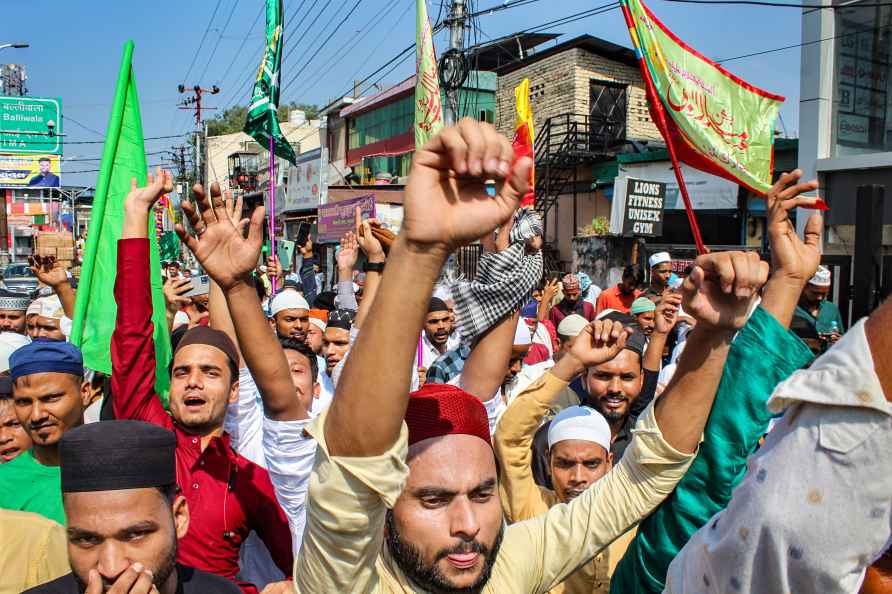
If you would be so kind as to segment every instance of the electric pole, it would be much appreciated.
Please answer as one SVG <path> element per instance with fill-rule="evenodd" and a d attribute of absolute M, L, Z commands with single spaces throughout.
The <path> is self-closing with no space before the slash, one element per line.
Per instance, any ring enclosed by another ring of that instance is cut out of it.
<path fill-rule="evenodd" d="M 441 57 L 439 64 L 440 83 L 445 92 L 446 102 L 444 109 L 445 125 L 452 125 L 457 121 L 458 103 L 458 90 L 468 76 L 468 70 L 464 50 L 465 24 L 467 18 L 465 0 L 452 0 L 449 15 L 446 20 L 450 33 L 450 47 Z"/>
<path fill-rule="evenodd" d="M 180 103 L 179 109 L 184 110 L 194 110 L 194 116 L 196 125 L 195 136 L 195 156 L 196 180 L 203 185 L 205 184 L 204 173 L 204 168 L 206 161 L 206 127 L 203 122 L 202 112 L 217 109 L 210 107 L 203 107 L 202 102 L 203 93 L 208 93 L 213 95 L 220 93 L 220 88 L 215 85 L 209 89 L 203 88 L 199 85 L 195 85 L 191 90 L 194 91 L 194 95 L 187 97 L 184 101 Z M 185 85 L 180 84 L 177 89 L 181 94 L 187 91 Z"/>

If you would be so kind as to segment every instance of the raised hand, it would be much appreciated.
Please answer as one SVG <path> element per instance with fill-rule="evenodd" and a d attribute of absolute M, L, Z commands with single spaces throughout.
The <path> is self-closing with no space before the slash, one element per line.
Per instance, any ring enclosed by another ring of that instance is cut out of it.
<path fill-rule="evenodd" d="M 277 256 L 272 256 L 267 259 L 267 272 L 270 277 L 275 277 L 278 281 L 280 285 L 284 277 L 282 267 Z"/>
<path fill-rule="evenodd" d="M 174 314 L 184 307 L 191 303 L 191 298 L 183 296 L 190 291 L 192 287 L 190 279 L 176 278 L 168 278 L 163 285 L 163 292 L 168 311 Z"/>
<path fill-rule="evenodd" d="M 559 291 L 559 281 L 555 278 L 551 278 L 545 285 L 543 291 L 543 301 L 550 303 L 555 299 Z"/>
<path fill-rule="evenodd" d="M 171 173 L 158 167 L 154 175 L 149 171 L 147 175 L 147 185 L 141 188 L 138 187 L 136 179 L 132 177 L 131 184 L 131 189 L 125 200 L 125 208 L 135 208 L 148 212 L 154 205 L 161 196 L 173 190 L 173 183 Z"/>
<path fill-rule="evenodd" d="M 677 316 L 682 300 L 681 294 L 667 289 L 663 294 L 660 302 L 655 311 L 655 325 L 654 332 L 660 334 L 668 334 L 674 328 L 678 318 Z"/>
<path fill-rule="evenodd" d="M 86 594 L 159 594 L 153 582 L 154 577 L 151 571 L 145 568 L 141 563 L 137 562 L 122 572 L 110 587 L 106 588 L 98 571 L 94 569 L 90 569 L 86 591 Z"/>
<path fill-rule="evenodd" d="M 348 272 L 351 274 L 355 267 L 358 257 L 358 244 L 356 234 L 352 232 L 347 232 L 342 238 L 340 248 L 336 257 L 338 270 Z M 348 278 L 340 280 L 350 280 Z"/>
<path fill-rule="evenodd" d="M 457 126 L 444 129 L 416 153 L 405 194 L 404 217 L 401 234 L 408 243 L 422 249 L 439 248 L 444 255 L 491 232 L 506 221 L 517 209 L 521 198 L 528 189 L 528 175 L 533 161 L 525 156 L 512 165 L 514 158 L 511 142 L 497 132 L 492 125 L 465 118 Z M 505 181 L 494 198 L 487 194 L 485 184 L 486 179 Z"/>
<path fill-rule="evenodd" d="M 749 311 L 768 277 L 769 267 L 755 252 L 720 252 L 699 256 L 691 273 L 685 280 L 682 286 L 683 306 L 686 314 L 690 315 L 696 319 L 699 327 L 713 328 L 719 330 L 735 331 L 741 329 L 748 318 Z"/>
<path fill-rule="evenodd" d="M 586 326 L 576 339 L 568 354 L 585 367 L 589 367 L 603 363 L 612 359 L 625 347 L 626 341 L 630 333 L 619 321 L 597 320 Z"/>
<path fill-rule="evenodd" d="M 820 198 L 800 196 L 803 193 L 817 189 L 818 181 L 797 183 L 803 174 L 800 169 L 792 172 L 783 174 L 766 196 L 768 212 L 768 229 L 772 260 L 772 275 L 781 277 L 802 288 L 814 274 L 820 262 L 823 226 L 823 217 L 819 214 L 812 215 L 807 222 L 804 242 L 798 235 L 789 217 L 790 210 L 797 207 L 813 207 L 819 203 Z"/>
<path fill-rule="evenodd" d="M 38 256 L 29 257 L 30 270 L 40 282 L 52 288 L 70 282 L 65 269 L 58 265 L 57 260 L 55 256 Z"/>
<path fill-rule="evenodd" d="M 385 253 L 382 244 L 374 235 L 372 231 L 372 224 L 377 224 L 376 219 L 362 220 L 362 213 L 360 207 L 355 207 L 355 235 L 359 246 L 366 255 L 370 262 L 385 262 Z"/>
<path fill-rule="evenodd" d="M 234 220 L 238 213 L 230 195 L 224 200 L 218 184 L 213 183 L 210 198 L 199 183 L 194 186 L 195 205 L 187 201 L 182 201 L 182 208 L 196 235 L 187 234 L 182 225 L 176 225 L 176 232 L 212 278 L 225 292 L 241 282 L 250 282 L 250 278 L 260 255 L 263 233 L 262 229 L 265 210 L 263 206 L 259 206 L 249 219 Z M 248 230 L 247 238 L 243 237 L 246 226 Z"/>

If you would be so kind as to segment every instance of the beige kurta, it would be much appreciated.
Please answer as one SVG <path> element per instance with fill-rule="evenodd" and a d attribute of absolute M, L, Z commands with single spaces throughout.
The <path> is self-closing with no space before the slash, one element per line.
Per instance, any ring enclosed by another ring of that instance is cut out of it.
<path fill-rule="evenodd" d="M 68 561 L 66 528 L 54 521 L 33 513 L 0 509 L 0 594 L 18 594 L 25 590 L 56 579 L 70 572 L 71 568 Z"/>
<path fill-rule="evenodd" d="M 635 430 L 636 436 L 619 464 L 607 476 L 570 503 L 556 505 L 536 518 L 508 526 L 489 581 L 482 592 L 489 594 L 544 593 L 563 581 L 580 566 L 592 560 L 599 552 L 642 519 L 671 492 L 693 460 L 695 454 L 683 454 L 670 447 L 662 437 L 651 408 L 641 415 Z M 309 430 L 319 444 L 310 483 L 303 545 L 294 567 L 296 592 L 307 594 L 335 593 L 374 594 L 418 592 L 389 558 L 383 539 L 386 509 L 394 505 L 407 478 L 408 468 L 406 464 L 408 431 L 404 424 L 399 438 L 390 450 L 381 456 L 357 458 L 329 456 L 323 429 L 326 413 L 314 421 Z"/>
<path fill-rule="evenodd" d="M 535 482 L 532 471 L 532 442 L 542 420 L 553 406 L 556 399 L 569 385 L 548 371 L 519 394 L 503 414 L 494 437 L 494 447 L 496 455 L 500 462 L 500 496 L 508 522 L 518 522 L 540 516 L 559 503 L 554 492 L 540 487 Z M 551 594 L 607 594 L 613 570 L 625 552 L 634 535 L 634 528 L 615 541 L 602 553 L 570 575 L 566 581 L 551 590 Z"/>

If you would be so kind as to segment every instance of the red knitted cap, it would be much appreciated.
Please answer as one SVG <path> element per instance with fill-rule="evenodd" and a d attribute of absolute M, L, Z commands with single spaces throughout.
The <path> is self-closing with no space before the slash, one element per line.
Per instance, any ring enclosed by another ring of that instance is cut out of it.
<path fill-rule="evenodd" d="M 408 427 L 410 446 L 425 439 L 455 434 L 463 434 L 475 436 L 491 444 L 487 412 L 481 401 L 467 392 L 453 386 L 444 384 L 427 384 L 417 391 L 410 394 L 405 420 Z"/>

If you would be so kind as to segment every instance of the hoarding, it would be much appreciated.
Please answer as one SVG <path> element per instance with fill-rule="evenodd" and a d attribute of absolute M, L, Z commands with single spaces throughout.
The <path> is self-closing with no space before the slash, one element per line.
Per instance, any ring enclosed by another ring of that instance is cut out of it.
<path fill-rule="evenodd" d="M 666 193 L 666 184 L 662 183 L 629 178 L 627 183 L 625 216 L 622 231 L 623 235 L 658 237 L 662 235 L 663 212 Z"/>
<path fill-rule="evenodd" d="M 0 154 L 0 188 L 57 188 L 61 186 L 60 157 L 56 155 Z"/>
<path fill-rule="evenodd" d="M 43 154 L 62 155 L 62 116 L 60 98 L 44 98 L 0 96 L 0 152 L 18 154 Z"/>
<path fill-rule="evenodd" d="M 289 211 L 314 209 L 320 204 L 325 202 L 326 185 L 323 175 L 323 152 L 320 148 L 298 156 L 296 164 L 291 166 L 288 173 L 288 188 L 284 203 L 284 210 Z"/>
<path fill-rule="evenodd" d="M 376 208 L 375 193 L 335 203 L 324 204 L 318 207 L 317 234 L 317 242 L 322 243 L 338 243 L 345 233 L 354 229 L 355 223 L 355 209 L 358 205 L 362 211 L 363 219 L 376 217 Z"/>

